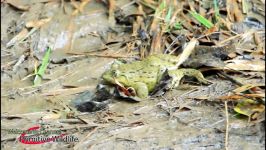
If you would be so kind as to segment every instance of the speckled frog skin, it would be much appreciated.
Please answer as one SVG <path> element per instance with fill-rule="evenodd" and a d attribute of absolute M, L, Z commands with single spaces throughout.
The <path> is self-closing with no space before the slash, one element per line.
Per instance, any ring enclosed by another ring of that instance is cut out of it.
<path fill-rule="evenodd" d="M 136 61 L 131 63 L 126 64 L 120 63 L 113 63 L 110 70 L 103 73 L 102 78 L 107 82 L 112 84 L 116 84 L 115 80 L 122 84 L 123 86 L 128 87 L 133 87 L 138 97 L 143 99 L 148 97 L 149 93 L 153 91 L 155 87 L 161 79 L 163 74 L 165 70 L 174 67 L 177 62 L 178 58 L 175 56 L 167 54 L 158 54 L 156 55 L 152 55 L 140 61 Z M 196 78 L 201 82 L 206 84 L 208 81 L 205 79 L 200 71 L 193 69 L 178 69 L 176 70 L 168 70 L 168 74 L 172 77 L 171 86 L 173 88 L 177 87 L 180 81 L 185 75 L 192 76 Z"/>

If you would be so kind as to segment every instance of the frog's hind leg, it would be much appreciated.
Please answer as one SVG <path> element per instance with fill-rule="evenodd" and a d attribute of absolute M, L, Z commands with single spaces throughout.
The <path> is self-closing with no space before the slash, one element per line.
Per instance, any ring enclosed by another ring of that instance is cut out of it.
<path fill-rule="evenodd" d="M 203 74 L 199 71 L 195 69 L 178 69 L 183 72 L 184 75 L 189 76 L 195 77 L 198 81 L 204 84 L 212 83 L 210 81 L 204 78 Z"/>
<path fill-rule="evenodd" d="M 174 88 L 178 87 L 179 84 L 181 79 L 185 76 L 190 76 L 194 77 L 200 82 L 204 84 L 207 84 L 211 82 L 209 81 L 208 80 L 204 78 L 203 74 L 199 71 L 194 69 L 179 69 L 177 70 L 172 70 L 168 71 L 169 74 L 172 78 L 172 85 L 171 83 L 172 88 Z"/>
<path fill-rule="evenodd" d="M 179 86 L 177 85 L 179 85 L 180 81 L 184 76 L 183 72 L 178 70 L 170 70 L 169 69 L 168 74 L 171 78 L 170 82 L 171 80 L 171 82 L 172 83 L 168 84 L 168 88 L 167 89 L 175 88 Z"/>

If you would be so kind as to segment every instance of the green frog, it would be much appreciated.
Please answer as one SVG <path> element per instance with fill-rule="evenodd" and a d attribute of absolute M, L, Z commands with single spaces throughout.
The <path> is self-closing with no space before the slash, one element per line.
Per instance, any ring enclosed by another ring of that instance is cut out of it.
<path fill-rule="evenodd" d="M 111 69 L 103 73 L 102 77 L 105 82 L 116 85 L 118 84 L 122 85 L 127 88 L 133 88 L 136 93 L 136 96 L 142 99 L 147 98 L 154 89 L 161 79 L 167 69 L 169 75 L 172 79 L 170 85 L 171 83 L 171 88 L 176 88 L 179 84 L 180 80 L 185 76 L 192 76 L 196 78 L 200 82 L 206 84 L 209 82 L 206 80 L 200 71 L 193 69 L 181 69 L 171 70 L 176 64 L 178 60 L 178 57 L 173 55 L 167 54 L 157 54 L 155 55 L 151 55 L 140 61 L 136 61 L 129 63 L 114 62 L 111 66 Z"/>

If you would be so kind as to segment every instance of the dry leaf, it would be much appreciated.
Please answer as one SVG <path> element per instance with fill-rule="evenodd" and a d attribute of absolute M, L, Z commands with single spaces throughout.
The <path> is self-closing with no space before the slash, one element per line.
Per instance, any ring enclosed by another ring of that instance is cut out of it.
<path fill-rule="evenodd" d="M 7 43 L 6 46 L 7 47 L 13 46 L 13 45 L 21 40 L 28 34 L 28 31 L 25 27 L 24 30 L 23 28 L 21 32 L 20 32 Z"/>
<path fill-rule="evenodd" d="M 235 70 L 241 70 L 258 71 L 265 71 L 265 61 L 259 60 L 239 60 L 235 59 L 237 60 L 232 60 L 224 61 L 227 63 L 224 69 L 228 69 L 229 68 Z"/>
<path fill-rule="evenodd" d="M 264 98 L 265 97 L 265 93 L 256 93 L 252 94 L 244 94 L 244 96 L 249 97 L 260 98 Z"/>
<path fill-rule="evenodd" d="M 234 22 L 234 19 L 232 10 L 232 6 L 231 3 L 232 5 L 232 0 L 226 0 L 226 4 L 227 18 L 229 19 L 229 23 L 230 21 Z"/>
<path fill-rule="evenodd" d="M 153 107 L 149 106 L 144 106 L 140 108 L 133 112 L 134 115 L 137 115 L 146 114 L 152 111 L 153 109 Z"/>
<path fill-rule="evenodd" d="M 251 29 L 245 32 L 246 33 L 241 34 L 241 41 L 240 39 L 238 43 L 245 43 L 251 41 L 252 41 L 253 35 L 256 31 L 257 30 Z"/>
<path fill-rule="evenodd" d="M 230 2 L 234 3 L 233 4 L 233 9 L 234 17 L 236 22 L 242 22 L 244 19 L 242 12 L 239 8 L 238 5 L 237 1 L 234 0 Z"/>
<path fill-rule="evenodd" d="M 214 26 L 210 28 L 204 32 L 205 35 L 209 35 L 213 33 L 214 32 L 218 31 L 218 29 L 215 24 Z"/>
<path fill-rule="evenodd" d="M 20 10 L 24 10 L 25 11 L 29 10 L 30 6 L 28 5 L 22 4 L 24 3 L 20 0 L 6 0 L 5 2 Z"/>
<path fill-rule="evenodd" d="M 162 45 L 161 41 L 163 34 L 161 30 L 159 28 L 157 33 L 156 31 L 156 34 L 153 34 L 156 36 L 153 36 L 151 48 L 151 50 L 150 54 L 160 54 L 162 53 L 161 49 L 162 51 L 161 47 L 162 47 L 161 43 Z"/>
<path fill-rule="evenodd" d="M 52 20 L 50 19 L 52 18 L 46 18 L 44 19 L 32 21 L 27 22 L 26 25 L 27 28 L 38 28 L 47 23 Z"/>
<path fill-rule="evenodd" d="M 225 100 L 238 100 L 244 98 L 246 98 L 240 95 L 230 95 L 228 96 L 221 96 L 218 98 L 216 99 Z"/>
<path fill-rule="evenodd" d="M 53 120 L 58 119 L 62 116 L 59 112 L 58 114 L 50 114 L 46 115 L 43 117 L 41 118 L 44 120 Z"/>
<path fill-rule="evenodd" d="M 111 27 L 115 26 L 115 14 L 114 16 L 115 8 L 115 2 L 116 4 L 115 0 L 109 0 L 109 16 L 108 20 L 111 26 Z"/>
<path fill-rule="evenodd" d="M 72 13 L 72 16 L 74 16 L 78 14 L 78 12 L 82 12 L 87 3 L 91 1 L 89 0 L 83 0 L 76 10 Z"/>
<path fill-rule="evenodd" d="M 247 116 L 252 119 L 257 119 L 253 117 L 257 116 L 256 113 L 260 113 L 264 112 L 265 108 L 266 107 L 262 104 L 259 104 L 253 100 L 249 99 L 244 99 L 235 106 L 234 111 L 235 111 L 240 114 Z"/>
<path fill-rule="evenodd" d="M 175 67 L 168 70 L 174 70 L 178 69 L 178 68 L 183 62 L 187 60 L 187 59 L 190 55 L 194 49 L 197 43 L 198 42 L 196 38 L 192 38 L 191 40 L 184 49 L 178 60 L 178 61 Z"/>
<path fill-rule="evenodd" d="M 234 52 L 230 53 L 228 55 L 229 58 L 233 58 L 237 57 L 237 54 Z"/>
<path fill-rule="evenodd" d="M 254 94 L 248 94 L 234 95 L 225 96 L 221 96 L 218 98 L 216 99 L 225 100 L 238 100 L 249 97 L 250 98 L 264 98 L 265 96 L 265 94 L 263 93 L 256 93 Z M 206 97 L 205 99 L 207 99 Z"/>
<path fill-rule="evenodd" d="M 239 22 L 243 21 L 243 17 L 244 18 L 242 14 L 242 11 L 238 8 L 238 4 L 236 0 L 227 0 L 226 3 L 227 16 L 231 22 Z"/>
<path fill-rule="evenodd" d="M 236 93 L 240 93 L 248 90 L 254 87 L 260 86 L 262 85 L 258 85 L 252 84 L 253 85 L 249 84 L 245 84 L 247 85 L 244 85 L 235 89 L 236 90 L 232 90 Z"/>

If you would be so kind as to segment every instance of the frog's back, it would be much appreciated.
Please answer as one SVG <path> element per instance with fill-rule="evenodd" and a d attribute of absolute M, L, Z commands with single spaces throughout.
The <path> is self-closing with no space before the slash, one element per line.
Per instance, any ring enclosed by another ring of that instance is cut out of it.
<path fill-rule="evenodd" d="M 152 68 L 155 64 L 155 66 L 164 67 L 170 67 L 176 64 L 178 60 L 178 57 L 173 55 L 167 54 L 154 54 L 156 55 L 151 55 L 146 58 L 145 61 L 150 64 L 151 64 L 151 66 Z"/>
<path fill-rule="evenodd" d="M 137 61 L 127 64 L 123 64 L 117 68 L 119 76 L 116 79 L 125 86 L 131 87 L 132 86 L 139 82 L 144 83 L 146 84 L 149 91 L 151 91 L 156 83 L 157 82 L 158 72 L 158 67 L 150 67 L 150 63 L 149 65 L 143 60 L 141 61 Z"/>
<path fill-rule="evenodd" d="M 143 68 L 144 66 L 142 61 L 136 61 L 131 63 L 125 64 L 120 65 L 117 69 L 121 71 L 130 72 L 134 71 L 132 72 L 134 72 Z"/>

